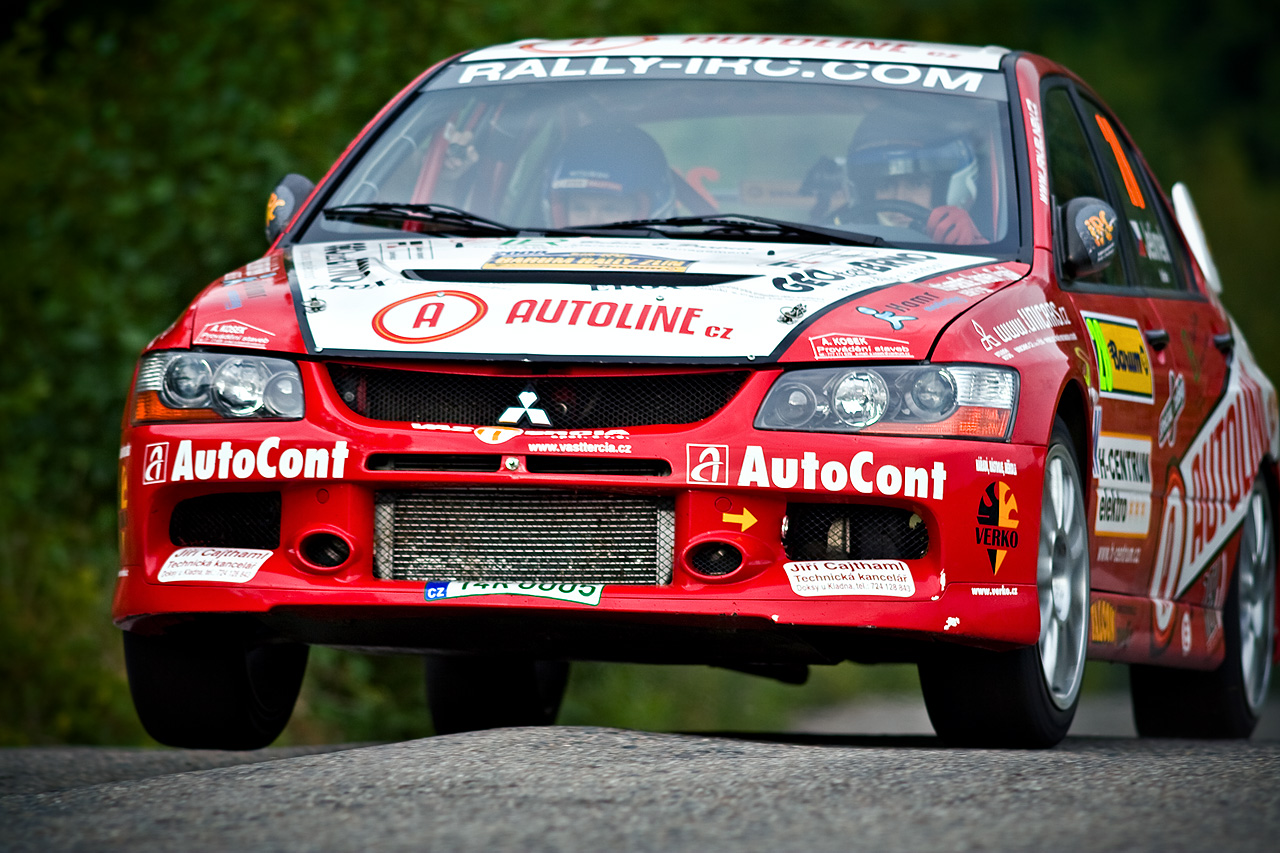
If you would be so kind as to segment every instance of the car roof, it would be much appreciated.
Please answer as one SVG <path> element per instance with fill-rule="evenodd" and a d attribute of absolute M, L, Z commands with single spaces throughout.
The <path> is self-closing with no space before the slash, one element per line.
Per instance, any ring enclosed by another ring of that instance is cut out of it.
<path fill-rule="evenodd" d="M 765 58 L 892 62 L 948 66 L 996 71 L 1009 49 L 996 46 L 979 47 L 898 40 L 831 36 L 772 35 L 750 34 L 716 35 L 672 34 L 668 35 L 618 36 L 556 40 L 529 39 L 483 48 L 458 57 L 462 62 L 546 57 L 628 55 L 669 56 L 745 56 Z"/>

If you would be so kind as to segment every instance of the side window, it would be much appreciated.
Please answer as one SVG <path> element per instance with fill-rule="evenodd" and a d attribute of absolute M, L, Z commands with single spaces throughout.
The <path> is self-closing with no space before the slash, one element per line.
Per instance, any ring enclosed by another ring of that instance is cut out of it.
<path fill-rule="evenodd" d="M 1088 196 L 1108 200 L 1105 185 L 1094 158 L 1086 135 L 1067 89 L 1057 87 L 1046 89 L 1042 100 L 1052 201 L 1055 210 L 1075 198 Z M 1097 274 L 1079 279 L 1087 282 L 1120 285 L 1126 283 L 1123 263 L 1114 262 Z M 1060 228 L 1062 223 L 1055 221 L 1055 229 Z"/>
<path fill-rule="evenodd" d="M 1089 117 L 1087 122 L 1102 160 L 1119 196 L 1119 211 L 1125 231 L 1121 244 L 1131 257 L 1139 286 L 1155 290 L 1185 290 L 1190 280 L 1181 243 L 1175 233 L 1171 231 L 1169 215 L 1129 144 L 1121 137 L 1115 123 L 1101 107 L 1087 97 L 1083 101 Z"/>

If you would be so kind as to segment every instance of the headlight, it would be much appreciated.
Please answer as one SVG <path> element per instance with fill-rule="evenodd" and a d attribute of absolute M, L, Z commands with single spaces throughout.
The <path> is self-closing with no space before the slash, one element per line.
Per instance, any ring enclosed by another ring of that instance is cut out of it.
<path fill-rule="evenodd" d="M 1006 439 L 1011 432 L 1016 408 L 1018 385 L 1017 372 L 1007 368 L 961 365 L 914 365 L 794 370 L 783 373 L 775 382 L 761 406 L 753 425 L 758 429 Z"/>
<path fill-rule="evenodd" d="M 305 409 L 300 373 L 296 364 L 284 359 L 242 355 L 172 351 L 146 355 L 140 364 L 134 395 L 133 422 L 203 421 L 225 419 L 296 419 L 302 417 Z"/>

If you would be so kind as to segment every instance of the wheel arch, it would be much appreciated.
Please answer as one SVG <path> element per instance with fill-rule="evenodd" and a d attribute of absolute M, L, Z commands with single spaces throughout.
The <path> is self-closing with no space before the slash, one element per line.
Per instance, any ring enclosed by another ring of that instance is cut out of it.
<path fill-rule="evenodd" d="M 1087 395 L 1076 379 L 1072 378 L 1067 380 L 1061 393 L 1055 412 L 1055 418 L 1061 418 L 1070 433 L 1074 450 L 1081 469 L 1082 481 L 1087 482 L 1086 477 L 1088 470 L 1087 461 L 1090 457 L 1090 436 Z"/>

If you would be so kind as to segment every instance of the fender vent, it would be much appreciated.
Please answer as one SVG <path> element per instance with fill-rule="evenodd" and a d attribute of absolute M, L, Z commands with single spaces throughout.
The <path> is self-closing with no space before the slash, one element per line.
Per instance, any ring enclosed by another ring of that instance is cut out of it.
<path fill-rule="evenodd" d="M 212 494 L 186 499 L 176 505 L 171 515 L 169 527 L 169 537 L 173 545 L 183 547 L 198 546 L 267 549 L 277 549 L 280 543 L 281 511 L 281 492 L 235 492 Z"/>
<path fill-rule="evenodd" d="M 922 518 L 910 510 L 892 507 L 854 504 L 811 504 L 789 503 L 787 507 L 788 531 L 783 544 L 789 560 L 872 559 L 918 560 L 927 553 L 929 545 L 928 529 Z"/>

